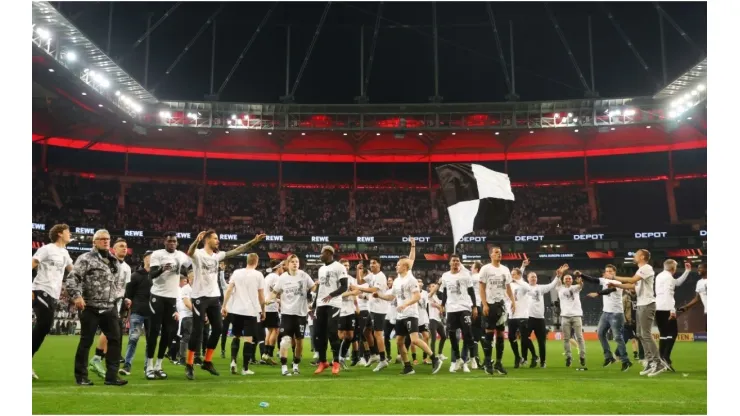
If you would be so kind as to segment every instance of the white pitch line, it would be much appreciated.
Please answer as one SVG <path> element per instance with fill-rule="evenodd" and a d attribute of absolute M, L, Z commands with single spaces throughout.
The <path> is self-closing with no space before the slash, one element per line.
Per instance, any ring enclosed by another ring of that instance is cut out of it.
<path fill-rule="evenodd" d="M 254 395 L 238 393 L 230 394 L 216 394 L 212 393 L 196 394 L 188 392 L 185 397 L 244 399 L 255 399 L 288 400 L 292 399 L 307 400 L 314 400 L 319 396 L 311 395 L 272 395 L 266 394 Z M 624 404 L 625 400 L 621 398 L 602 397 L 595 399 L 564 398 L 560 399 L 540 399 L 505 397 L 506 402 L 533 403 L 617 403 Z M 382 401 L 427 401 L 450 402 L 501 402 L 501 397 L 479 398 L 453 397 L 393 397 L 383 396 Z M 161 393 L 127 392 L 123 386 L 118 393 L 95 391 L 89 390 L 74 397 L 89 395 L 98 396 L 117 396 L 168 397 L 182 398 L 184 394 Z M 630 399 L 628 403 L 661 404 L 697 404 L 697 400 L 634 400 Z M 367 401 L 368 397 L 343 395 L 335 396 L 320 395 L 321 399 Z M 49 391 L 42 394 L 61 395 L 68 395 L 68 393 L 56 391 Z"/>

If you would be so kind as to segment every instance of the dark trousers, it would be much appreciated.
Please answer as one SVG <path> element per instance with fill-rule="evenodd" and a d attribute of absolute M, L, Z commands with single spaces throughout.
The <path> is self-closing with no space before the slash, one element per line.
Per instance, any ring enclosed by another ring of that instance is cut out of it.
<path fill-rule="evenodd" d="M 509 319 L 508 324 L 508 336 L 511 347 L 517 361 L 520 361 L 522 356 L 526 357 L 530 342 L 531 342 L 527 335 L 530 333 L 527 328 L 528 323 L 528 319 Z M 517 335 L 517 331 L 519 332 L 522 344 L 521 347 L 521 356 L 518 350 Z"/>
<path fill-rule="evenodd" d="M 106 355 L 106 380 L 116 380 L 121 353 L 121 339 L 119 319 L 117 311 L 114 307 L 108 310 L 95 309 L 87 306 L 79 315 L 81 327 L 80 335 L 80 339 L 75 357 L 75 364 L 74 371 L 76 380 L 86 379 L 88 376 L 87 366 L 88 368 L 89 351 L 93 343 L 98 327 L 103 333 L 107 338 L 108 345 Z"/>
<path fill-rule="evenodd" d="M 54 311 L 57 301 L 45 292 L 37 290 L 33 292 L 35 296 L 32 305 L 33 310 L 36 316 L 36 323 L 32 331 L 32 357 L 36 353 L 42 344 L 45 338 L 50 332 L 54 322 Z"/>
<path fill-rule="evenodd" d="M 664 359 L 667 363 L 672 364 L 671 357 L 672 350 L 678 335 L 678 330 L 677 319 L 670 319 L 670 311 L 657 310 L 655 320 L 660 334 L 659 343 L 659 352 L 660 358 Z"/>
<path fill-rule="evenodd" d="M 394 330 L 394 326 L 389 320 L 385 320 L 384 323 L 384 338 L 386 354 L 386 357 L 391 357 L 391 334 Z"/>
<path fill-rule="evenodd" d="M 232 318 L 231 314 L 228 314 L 223 320 L 223 329 L 221 335 L 221 352 L 225 351 L 225 346 L 228 335 L 229 327 L 232 323 Z"/>
<path fill-rule="evenodd" d="M 472 319 L 470 311 L 460 311 L 458 312 L 448 312 L 446 317 L 448 334 L 448 338 L 451 343 L 452 351 L 451 362 L 454 362 L 461 358 L 456 332 L 460 328 L 463 341 L 463 348 L 469 351 L 471 357 L 475 355 L 471 352 L 474 346 L 472 327 Z"/>
<path fill-rule="evenodd" d="M 444 347 L 444 344 L 447 338 L 444 325 L 439 321 L 430 319 L 429 327 L 430 331 L 430 346 L 431 350 L 437 354 L 441 354 Z M 440 337 L 440 344 L 438 350 L 435 349 L 436 345 L 437 337 L 438 333 Z"/>
<path fill-rule="evenodd" d="M 528 320 L 527 334 L 526 336 L 528 339 L 533 330 L 537 339 L 539 355 L 540 362 L 546 362 L 546 349 L 547 331 L 545 322 L 545 318 L 534 318 L 530 317 Z M 532 349 L 533 352 L 533 346 Z"/>
<path fill-rule="evenodd" d="M 155 350 L 157 347 L 157 340 L 159 337 L 159 348 L 157 354 L 158 359 L 164 359 L 169 344 L 172 329 L 177 323 L 174 319 L 173 315 L 176 311 L 176 299 L 151 295 L 149 305 L 153 313 L 150 317 L 150 322 L 151 326 L 148 331 L 146 341 L 146 357 L 150 359 L 154 359 Z"/>
<path fill-rule="evenodd" d="M 316 332 L 316 345 L 319 355 L 319 362 L 327 362 L 327 346 L 331 347 L 334 362 L 339 362 L 339 351 L 341 342 L 338 337 L 339 308 L 328 306 L 321 306 L 316 308 L 316 319 L 314 323 L 314 329 Z"/>
<path fill-rule="evenodd" d="M 194 300 L 193 319 L 193 325 L 192 334 L 188 349 L 191 351 L 196 351 L 203 345 L 202 342 L 205 338 L 203 332 L 205 325 L 205 318 L 207 317 L 211 327 L 211 332 L 204 346 L 208 349 L 215 349 L 218 344 L 222 329 L 221 304 L 218 297 L 202 297 Z"/>

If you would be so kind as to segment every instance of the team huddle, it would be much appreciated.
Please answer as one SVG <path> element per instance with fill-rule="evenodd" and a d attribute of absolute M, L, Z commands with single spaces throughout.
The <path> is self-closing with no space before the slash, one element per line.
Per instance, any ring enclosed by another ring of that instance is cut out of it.
<path fill-rule="evenodd" d="M 602 297 L 605 304 L 598 331 L 607 367 L 619 359 L 625 372 L 632 366 L 625 347 L 630 327 L 625 320 L 624 297 L 636 293 L 636 311 L 636 335 L 644 354 L 642 375 L 654 376 L 673 369 L 670 356 L 677 334 L 676 315 L 702 301 L 706 309 L 706 265 L 700 266 L 696 298 L 676 311 L 673 293 L 687 278 L 691 265 L 681 277 L 675 280 L 676 261 L 666 260 L 663 273 L 655 277 L 647 250 L 639 250 L 634 257 L 639 271 L 632 277 L 617 277 L 614 266 L 608 266 L 602 278 L 589 277 L 562 265 L 548 284 L 539 284 L 535 272 L 524 273 L 529 261 L 512 270 L 501 264 L 501 248 L 491 247 L 489 265 L 476 262 L 467 271 L 456 254 L 450 255 L 450 269 L 426 288 L 412 273 L 415 256 L 415 240 L 410 237 L 411 251 L 396 263 L 396 278 L 385 277 L 378 258 L 371 258 L 367 272 L 361 262 L 352 278 L 348 260 L 336 261 L 333 246 L 323 246 L 317 281 L 302 270 L 296 254 L 280 262 L 274 261 L 266 278 L 257 268 L 260 259 L 254 252 L 247 255 L 245 268 L 234 270 L 226 286 L 220 266 L 225 260 L 246 253 L 265 238 L 264 233 L 230 251 L 220 251 L 218 235 L 213 230 L 201 232 L 185 252 L 178 251 L 176 233 L 164 234 L 164 249 L 145 253 L 143 266 L 133 273 L 123 260 L 128 252 L 125 240 L 116 240 L 111 254 L 111 238 L 107 230 L 98 230 L 93 237 L 94 248 L 73 262 L 64 246 L 71 240 L 69 227 L 60 223 L 50 230 L 51 243 L 34 253 L 33 308 L 38 321 L 33 331 L 33 355 L 38 350 L 53 324 L 53 309 L 64 288 L 80 313 L 81 335 L 75 359 L 75 378 L 78 385 L 93 385 L 88 376 L 88 367 L 105 379 L 105 385 L 124 385 L 128 382 L 118 376 L 131 374 L 132 361 L 140 335 L 146 334 L 145 378 L 152 380 L 169 378 L 161 366 L 169 347 L 181 359 L 187 380 L 195 380 L 195 365 L 215 376 L 220 375 L 213 363 L 213 353 L 222 338 L 222 356 L 229 323 L 232 335 L 230 373 L 248 376 L 254 374 L 250 368 L 258 342 L 263 343 L 261 358 L 270 365 L 277 345 L 282 376 L 299 375 L 305 333 L 310 324 L 317 375 L 329 369 L 336 376 L 350 365 L 372 366 L 377 373 L 389 367 L 392 333 L 395 337 L 402 375 L 413 375 L 419 348 L 433 375 L 439 372 L 446 357 L 441 354 L 445 340 L 451 341 L 451 372 L 481 368 L 488 374 L 507 374 L 502 361 L 506 331 L 515 358 L 514 367 L 525 365 L 531 355 L 530 367 L 546 367 L 546 328 L 544 295 L 550 293 L 560 311 L 566 367 L 572 365 L 572 343 L 577 345 L 580 369 L 587 369 L 580 294 L 585 280 L 601 285 L 601 291 L 589 293 L 587 297 Z M 120 369 L 123 326 L 119 313 L 129 313 L 129 339 L 126 356 Z M 89 352 L 98 327 L 102 332 L 94 358 L 88 363 Z M 651 329 L 656 319 L 661 334 L 659 347 L 652 338 Z M 606 337 L 610 329 L 618 346 L 613 356 Z M 478 358 L 479 341 L 483 346 L 484 360 Z M 204 326 L 210 325 L 210 335 L 204 340 Z M 533 331 L 538 345 L 537 352 L 530 337 Z M 333 356 L 330 365 L 326 353 L 330 347 Z M 292 355 L 292 369 L 288 368 L 288 355 Z M 442 340 L 436 352 L 437 335 Z M 241 370 L 238 364 L 241 343 Z"/>

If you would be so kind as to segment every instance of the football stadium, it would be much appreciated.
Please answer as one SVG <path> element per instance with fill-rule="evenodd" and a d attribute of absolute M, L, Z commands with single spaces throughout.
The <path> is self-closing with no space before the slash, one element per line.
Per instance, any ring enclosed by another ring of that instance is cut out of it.
<path fill-rule="evenodd" d="M 706 3 L 282 2 L 85 3 L 33 1 L 32 6 L 33 151 L 32 280 L 33 414 L 707 414 L 707 32 Z"/>

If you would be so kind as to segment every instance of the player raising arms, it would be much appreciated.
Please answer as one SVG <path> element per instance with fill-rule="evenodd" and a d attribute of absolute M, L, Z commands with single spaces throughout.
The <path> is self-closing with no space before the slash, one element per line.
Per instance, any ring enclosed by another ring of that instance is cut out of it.
<path fill-rule="evenodd" d="M 550 283 L 546 285 L 541 285 L 537 284 L 537 273 L 531 272 L 527 275 L 528 283 L 528 290 L 526 294 L 529 300 L 528 311 L 528 321 L 526 334 L 522 334 L 522 338 L 529 338 L 532 331 L 534 331 L 538 344 L 540 367 L 545 369 L 546 365 L 546 350 L 547 330 L 544 315 L 545 311 L 544 302 L 544 294 L 549 292 L 555 288 L 559 282 L 557 274 Z M 530 368 L 536 367 L 538 357 L 533 354 Z"/>
<path fill-rule="evenodd" d="M 504 297 L 508 297 L 511 303 L 512 312 L 516 311 L 516 302 L 510 284 L 512 280 L 510 270 L 501 264 L 502 253 L 500 248 L 495 246 L 490 249 L 491 263 L 484 265 L 480 272 L 480 292 L 483 297 L 485 293 L 485 302 L 483 302 L 483 313 L 487 320 L 486 332 L 483 344 L 485 359 L 485 371 L 490 375 L 495 371 L 500 374 L 507 374 L 501 362 L 504 349 L 504 326 L 506 319 L 506 315 L 504 303 Z M 492 347 L 494 332 L 496 333 L 496 363 L 492 365 Z"/>
<path fill-rule="evenodd" d="M 222 323 L 219 282 L 219 262 L 232 257 L 245 253 L 252 247 L 265 239 L 266 234 L 259 234 L 254 239 L 227 252 L 219 251 L 219 239 L 217 233 L 213 230 L 201 232 L 190 246 L 187 253 L 192 260 L 194 274 L 191 297 L 193 305 L 193 324 L 192 335 L 189 343 L 186 364 L 186 377 L 190 380 L 194 380 L 193 365 L 196 350 L 201 347 L 205 319 L 207 318 L 211 326 L 211 333 L 206 345 L 206 353 L 201 368 L 214 375 L 219 375 L 212 362 L 213 352 L 218 344 L 222 329 Z M 205 248 L 196 249 L 202 240 Z"/>

